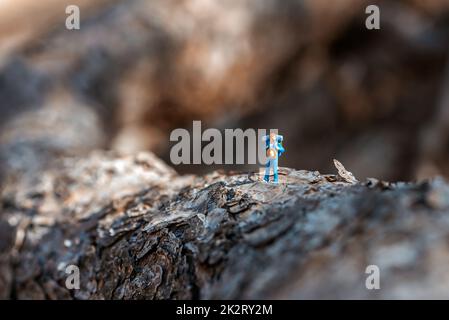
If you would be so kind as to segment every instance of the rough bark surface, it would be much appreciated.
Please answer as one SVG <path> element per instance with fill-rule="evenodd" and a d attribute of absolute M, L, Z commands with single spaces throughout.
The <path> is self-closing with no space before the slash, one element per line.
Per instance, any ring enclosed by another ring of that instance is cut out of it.
<path fill-rule="evenodd" d="M 86 159 L 66 158 L 55 167 L 38 175 L 7 181 L 1 195 L 0 298 L 37 299 L 132 299 L 293 298 L 441 298 L 449 296 L 448 278 L 446 267 L 449 262 L 448 238 L 449 234 L 449 185 L 439 179 L 419 184 L 409 183 L 392 184 L 371 179 L 364 182 L 348 182 L 343 176 L 281 168 L 280 185 L 267 184 L 261 181 L 259 173 L 236 173 L 227 175 L 217 172 L 204 176 L 180 176 L 150 153 L 142 153 L 136 156 L 122 157 L 106 153 L 93 153 Z M 381 290 L 367 290 L 365 286 L 365 268 L 372 263 L 380 266 Z M 79 266 L 81 273 L 81 290 L 67 290 L 65 267 L 72 264 Z"/>

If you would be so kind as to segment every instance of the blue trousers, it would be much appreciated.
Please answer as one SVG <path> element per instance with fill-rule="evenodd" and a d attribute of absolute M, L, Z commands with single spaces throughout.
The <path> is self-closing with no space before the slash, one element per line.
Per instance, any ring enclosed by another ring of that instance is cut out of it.
<path fill-rule="evenodd" d="M 274 170 L 273 171 L 273 175 L 274 177 L 273 182 L 277 183 L 278 181 L 278 159 L 277 157 L 274 159 L 269 159 L 266 164 L 265 174 L 264 179 L 266 182 L 269 182 L 270 169 Z"/>

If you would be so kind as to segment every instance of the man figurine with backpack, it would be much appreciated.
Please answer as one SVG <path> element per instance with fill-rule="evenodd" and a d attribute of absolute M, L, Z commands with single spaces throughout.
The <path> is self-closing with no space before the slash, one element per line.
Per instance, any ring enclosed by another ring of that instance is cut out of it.
<path fill-rule="evenodd" d="M 270 133 L 270 135 L 264 136 L 263 139 L 266 144 L 266 150 L 267 160 L 265 172 L 264 181 L 269 182 L 270 170 L 271 168 L 273 171 L 273 183 L 278 183 L 278 159 L 285 151 L 284 147 L 282 146 L 283 136 L 275 133 Z"/>

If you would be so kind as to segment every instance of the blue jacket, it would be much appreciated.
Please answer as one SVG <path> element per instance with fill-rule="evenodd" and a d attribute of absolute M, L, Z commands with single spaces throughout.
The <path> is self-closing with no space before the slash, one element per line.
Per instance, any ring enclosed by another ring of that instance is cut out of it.
<path fill-rule="evenodd" d="M 278 156 L 281 156 L 285 151 L 284 147 L 282 146 L 283 136 L 281 135 L 277 135 L 276 140 L 276 146 L 271 146 L 272 147 L 274 147 L 278 152 Z M 268 150 L 270 148 L 270 142 L 269 135 L 267 135 L 263 137 L 264 142 L 265 140 L 266 146 L 266 150 Z"/>

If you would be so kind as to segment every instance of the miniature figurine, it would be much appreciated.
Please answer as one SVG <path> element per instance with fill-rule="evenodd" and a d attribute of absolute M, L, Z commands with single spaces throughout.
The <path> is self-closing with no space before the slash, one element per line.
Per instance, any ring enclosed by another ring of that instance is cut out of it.
<path fill-rule="evenodd" d="M 278 135 L 271 132 L 269 136 L 264 136 L 263 139 L 266 143 L 266 154 L 268 158 L 265 171 L 264 181 L 269 182 L 270 171 L 271 167 L 273 171 L 273 183 L 278 183 L 278 158 L 286 151 L 282 145 L 283 137 L 282 135 Z"/>

